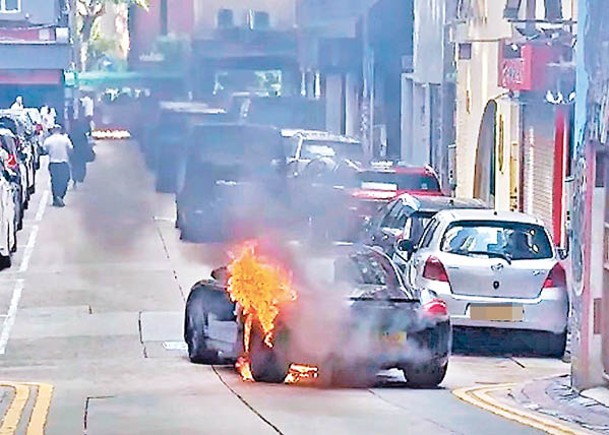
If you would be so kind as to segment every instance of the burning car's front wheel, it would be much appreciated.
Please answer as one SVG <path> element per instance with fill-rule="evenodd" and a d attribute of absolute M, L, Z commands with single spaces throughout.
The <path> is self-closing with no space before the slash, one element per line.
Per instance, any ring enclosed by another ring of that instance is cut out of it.
<path fill-rule="evenodd" d="M 448 366 L 447 362 L 440 363 L 439 361 L 431 361 L 427 363 L 419 365 L 414 365 L 402 368 L 408 386 L 415 388 L 430 388 L 437 387 L 445 378 Z"/>
<path fill-rule="evenodd" d="M 256 382 L 282 383 L 288 375 L 290 364 L 286 359 L 285 353 L 279 340 L 275 340 L 274 346 L 270 347 L 265 344 L 262 334 L 259 330 L 259 325 L 255 325 L 252 329 L 250 343 L 250 365 L 252 376 Z"/>
<path fill-rule="evenodd" d="M 207 343 L 207 338 L 205 332 L 208 320 L 208 315 L 206 299 L 207 291 L 204 287 L 194 287 L 190 294 L 186 305 L 184 329 L 184 339 L 187 344 L 189 357 L 190 361 L 197 364 L 215 364 L 220 362 L 219 356 L 217 351 L 208 348 Z"/>

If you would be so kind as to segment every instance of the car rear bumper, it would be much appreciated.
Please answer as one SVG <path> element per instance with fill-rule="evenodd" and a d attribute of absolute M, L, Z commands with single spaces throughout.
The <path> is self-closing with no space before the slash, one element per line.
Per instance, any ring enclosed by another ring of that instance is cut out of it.
<path fill-rule="evenodd" d="M 462 326 L 486 328 L 509 329 L 543 331 L 557 333 L 562 333 L 567 329 L 569 305 L 568 296 L 566 290 L 559 288 L 543 289 L 536 298 L 528 299 L 493 297 L 485 297 L 456 295 L 451 292 L 449 286 L 444 283 L 430 282 L 427 288 L 437 293 L 447 304 L 453 326 Z M 497 307 L 513 307 L 514 320 L 493 319 L 492 310 Z M 484 312 L 487 307 L 488 318 L 484 320 L 485 314 L 480 317 L 480 308 Z M 472 312 L 472 306 L 477 313 Z"/>

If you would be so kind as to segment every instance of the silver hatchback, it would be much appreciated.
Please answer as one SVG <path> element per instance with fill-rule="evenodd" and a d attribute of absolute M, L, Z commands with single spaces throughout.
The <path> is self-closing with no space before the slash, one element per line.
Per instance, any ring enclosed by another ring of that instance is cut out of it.
<path fill-rule="evenodd" d="M 564 258 L 564 253 L 554 247 L 550 236 L 539 219 L 521 213 L 511 212 L 497 212 L 490 210 L 446 210 L 438 213 L 428 225 L 417 247 L 405 240 L 397 246 L 397 254 L 406 260 L 406 279 L 412 286 L 435 291 L 447 304 L 453 325 L 458 326 L 528 330 L 541 333 L 544 337 L 536 337 L 535 342 L 541 352 L 553 356 L 563 355 L 566 343 L 569 301 L 566 282 L 566 273 L 559 261 Z"/>

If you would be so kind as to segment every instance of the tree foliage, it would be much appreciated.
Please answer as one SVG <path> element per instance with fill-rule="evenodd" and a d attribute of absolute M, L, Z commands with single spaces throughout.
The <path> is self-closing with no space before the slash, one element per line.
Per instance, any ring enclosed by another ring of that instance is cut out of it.
<path fill-rule="evenodd" d="M 105 14 L 109 5 L 125 5 L 129 6 L 133 5 L 147 9 L 149 5 L 149 0 L 77 0 L 77 11 L 79 24 L 78 33 L 81 50 L 80 63 L 81 69 L 87 64 L 87 56 L 88 46 L 91 41 L 94 26 L 97 20 Z"/>

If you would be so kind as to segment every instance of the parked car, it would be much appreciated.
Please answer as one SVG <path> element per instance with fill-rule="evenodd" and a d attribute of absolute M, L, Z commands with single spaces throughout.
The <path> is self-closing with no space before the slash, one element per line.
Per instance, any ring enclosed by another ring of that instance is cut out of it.
<path fill-rule="evenodd" d="M 327 296 L 306 293 L 307 286 L 300 287 L 297 302 L 311 298 L 321 305 L 344 300 L 345 310 L 337 323 L 333 323 L 332 333 L 327 335 L 328 354 L 320 356 L 315 349 L 309 348 L 298 340 L 291 340 L 293 316 L 297 309 L 288 307 L 281 311 L 276 323 L 273 348 L 264 345 L 258 325 L 254 324 L 250 348 L 251 371 L 255 380 L 267 382 L 283 382 L 291 363 L 315 364 L 319 367 L 320 377 L 332 382 L 350 382 L 349 378 L 364 371 L 371 375 L 382 369 L 397 368 L 403 371 L 409 385 L 419 387 L 432 387 L 441 383 L 446 373 L 450 350 L 451 326 L 444 304 L 430 291 L 413 291 L 405 285 L 399 272 L 384 253 L 368 247 L 344 247 L 320 256 L 298 255 L 299 265 L 320 288 L 327 289 Z M 184 337 L 188 347 L 190 360 L 196 363 L 215 364 L 228 360 L 235 360 L 243 351 L 241 318 L 235 305 L 226 294 L 227 272 L 222 267 L 212 272 L 212 279 L 201 281 L 194 285 L 189 295 L 185 311 Z M 331 323 L 324 316 L 328 309 L 317 312 L 319 326 Z M 338 306 L 333 310 L 335 319 Z"/>
<path fill-rule="evenodd" d="M 342 135 L 338 135 L 323 131 L 311 130 L 285 129 L 281 132 L 284 139 L 285 152 L 288 159 L 288 172 L 292 178 L 297 176 L 309 162 L 321 158 L 346 159 L 362 163 L 365 159 L 362 143 L 357 139 Z"/>
<path fill-rule="evenodd" d="M 11 267 L 12 260 L 11 256 L 17 249 L 17 218 L 15 198 L 15 183 L 12 181 L 15 176 L 5 165 L 5 161 L 6 153 L 0 151 L 0 164 L 0 270 Z"/>
<path fill-rule="evenodd" d="M 29 199 L 35 190 L 36 169 L 39 149 L 39 144 L 37 136 L 36 128 L 27 114 L 24 110 L 6 110 L 0 112 L 0 127 L 9 129 L 13 134 L 15 138 L 16 150 L 16 155 L 23 166 L 24 171 L 26 208 L 29 203 Z"/>
<path fill-rule="evenodd" d="M 10 176 L 9 178 L 13 188 L 13 196 L 16 213 L 15 220 L 16 229 L 21 230 L 23 225 L 23 219 L 28 200 L 27 187 L 27 171 L 24 163 L 19 159 L 15 135 L 9 130 L 4 128 L 0 128 L 0 153 L 3 165 Z"/>
<path fill-rule="evenodd" d="M 182 148 L 187 141 L 193 126 L 205 122 L 220 122 L 225 114 L 224 110 L 212 108 L 203 103 L 181 102 L 162 102 L 161 108 L 154 136 L 150 139 L 149 150 L 149 158 L 156 173 L 156 191 L 166 193 L 175 193 L 177 172 L 177 157 L 183 152 Z"/>
<path fill-rule="evenodd" d="M 396 244 L 402 240 L 410 240 L 414 245 L 418 243 L 424 229 L 434 215 L 438 212 L 445 209 L 479 209 L 488 207 L 483 201 L 475 199 L 468 199 L 439 196 L 413 195 L 407 193 L 401 195 L 386 205 L 382 206 L 379 210 L 364 226 L 361 243 L 381 247 L 389 256 L 393 256 L 394 261 L 400 266 L 404 266 L 403 259 L 398 255 L 394 256 Z"/>
<path fill-rule="evenodd" d="M 236 124 L 207 124 L 194 127 L 179 161 L 176 196 L 177 220 L 176 225 L 181 231 L 181 239 L 194 241 L 234 239 L 240 231 L 254 234 L 259 227 L 267 228 L 275 226 L 285 220 L 288 201 L 288 193 L 286 183 L 286 161 L 279 130 L 270 127 Z"/>
<path fill-rule="evenodd" d="M 357 239 L 361 236 L 362 226 L 385 205 L 399 195 L 405 193 L 415 193 L 421 195 L 438 196 L 442 195 L 438 178 L 431 168 L 401 165 L 391 166 L 387 164 L 367 165 L 358 164 L 348 160 L 337 161 L 330 158 L 319 158 L 308 163 L 299 177 L 305 212 L 316 234 L 326 231 L 326 237 L 353 240 Z"/>
<path fill-rule="evenodd" d="M 516 212 L 497 212 L 490 210 L 444 210 L 435 215 L 427 227 L 417 248 L 408 240 L 401 241 L 398 248 L 408 260 L 406 271 L 407 280 L 413 287 L 428 289 L 437 293 L 447 304 L 454 326 L 462 326 L 530 331 L 529 337 L 535 350 L 549 356 L 560 356 L 565 352 L 569 301 L 566 283 L 566 274 L 560 260 L 565 258 L 564 252 L 554 247 L 551 237 L 540 219 Z"/>

